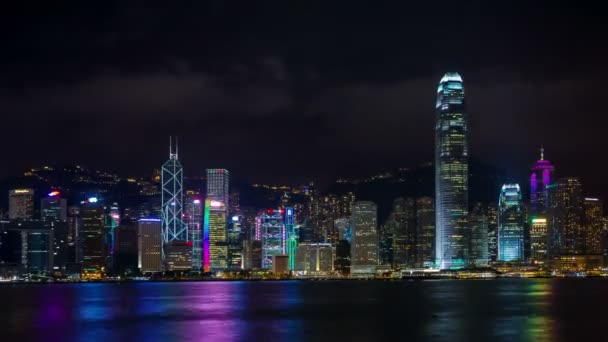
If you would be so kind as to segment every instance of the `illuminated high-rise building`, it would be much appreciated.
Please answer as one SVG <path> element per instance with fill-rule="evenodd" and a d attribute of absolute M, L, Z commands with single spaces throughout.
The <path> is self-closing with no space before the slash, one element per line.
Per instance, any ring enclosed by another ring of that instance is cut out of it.
<path fill-rule="evenodd" d="M 416 200 L 416 257 L 418 266 L 425 267 L 431 267 L 434 265 L 435 251 L 435 212 L 433 200 L 431 197 L 421 197 Z"/>
<path fill-rule="evenodd" d="M 463 82 L 461 76 L 457 73 L 446 73 L 441 79 L 437 90 L 436 109 L 435 142 L 435 172 L 436 252 L 436 266 L 442 269 L 462 267 L 466 265 L 467 227 L 466 219 L 468 214 L 468 169 L 467 120 Z"/>
<path fill-rule="evenodd" d="M 112 205 L 104 207 L 105 213 L 104 222 L 105 220 L 105 230 L 104 234 L 105 236 L 106 258 L 107 272 L 112 272 L 113 274 L 115 263 L 115 243 L 116 229 L 120 224 L 120 213 L 119 208 L 117 203 L 113 203 Z"/>
<path fill-rule="evenodd" d="M 229 171 L 224 169 L 206 169 L 206 195 L 204 221 L 203 252 L 203 267 L 206 272 L 213 271 L 220 271 L 225 270 L 228 266 L 227 228 L 230 204 L 229 181 Z"/>
<path fill-rule="evenodd" d="M 170 142 L 169 159 L 162 165 L 161 172 L 161 189 L 162 221 L 162 232 L 163 250 L 162 259 L 165 260 L 165 246 L 174 241 L 188 241 L 188 232 L 187 227 L 183 221 L 183 169 L 181 164 L 178 159 L 178 147 L 176 146 L 174 152 Z"/>
<path fill-rule="evenodd" d="M 203 204 L 198 192 L 191 191 L 187 191 L 185 201 L 184 223 L 188 226 L 188 234 L 192 243 L 192 269 L 198 271 L 203 269 L 203 247 L 202 236 L 203 214 Z"/>
<path fill-rule="evenodd" d="M 334 254 L 332 244 L 328 243 L 303 243 L 297 246 L 297 249 L 294 268 L 296 271 L 317 272 L 328 272 L 333 270 L 333 266 Z"/>
<path fill-rule="evenodd" d="M 530 261 L 533 263 L 544 263 L 547 259 L 547 245 L 548 241 L 547 218 L 542 216 L 537 216 L 531 218 L 530 237 L 530 252 L 531 250 Z"/>
<path fill-rule="evenodd" d="M 523 261 L 524 257 L 524 242 L 525 214 L 523 206 L 521 190 L 518 184 L 504 184 L 501 190 L 498 205 L 499 209 L 498 222 L 498 260 L 503 261 Z"/>
<path fill-rule="evenodd" d="M 229 171 L 224 169 L 207 169 L 206 172 L 207 183 L 206 190 L 206 199 L 209 199 L 224 203 L 227 211 L 230 207 L 229 202 L 230 197 L 229 188 Z"/>
<path fill-rule="evenodd" d="M 279 255 L 286 255 L 287 243 L 287 239 L 285 226 L 284 209 L 269 209 L 258 212 L 261 232 L 262 250 L 262 269 L 272 269 L 273 257 Z"/>
<path fill-rule="evenodd" d="M 82 278 L 99 279 L 105 277 L 106 254 L 104 234 L 105 230 L 104 219 L 105 210 L 103 205 L 99 203 L 97 197 L 92 197 L 83 203 L 80 211 L 82 223 L 81 228 L 82 250 Z"/>
<path fill-rule="evenodd" d="M 416 240 L 416 219 L 415 200 L 411 198 L 398 198 L 393 201 L 393 208 L 387 225 L 392 225 L 390 234 L 392 238 L 392 262 L 395 268 L 403 265 L 409 267 L 413 267 L 415 262 Z"/>
<path fill-rule="evenodd" d="M 46 198 L 41 199 L 41 208 L 40 212 L 41 216 L 41 220 L 46 222 L 48 221 L 63 222 L 67 221 L 67 200 L 61 197 L 61 193 L 58 191 L 51 191 Z"/>
<path fill-rule="evenodd" d="M 549 201 L 551 205 L 549 212 L 551 239 L 552 248 L 551 249 L 553 255 L 558 254 L 562 255 L 567 254 L 580 254 L 584 253 L 585 239 L 582 222 L 583 216 L 583 207 L 582 186 L 579 179 L 570 177 L 568 178 L 560 178 L 557 182 L 555 188 L 549 188 Z"/>
<path fill-rule="evenodd" d="M 234 271 L 242 269 L 243 263 L 243 253 L 244 229 L 246 227 L 244 215 L 232 215 L 228 221 L 227 236 L 227 254 L 228 252 L 227 267 L 229 270 Z"/>
<path fill-rule="evenodd" d="M 53 260 L 54 266 L 54 270 L 59 271 L 63 271 L 69 262 L 74 262 L 70 259 L 71 249 L 69 243 L 69 229 L 67 221 L 67 200 L 61 197 L 60 191 L 52 191 L 46 197 L 41 200 L 40 214 L 43 225 L 49 228 L 53 231 L 53 250 L 54 256 Z"/>
<path fill-rule="evenodd" d="M 597 198 L 584 198 L 583 205 L 583 231 L 585 239 L 585 254 L 601 254 L 602 252 L 601 242 L 602 238 L 603 222 L 603 203 Z"/>
<path fill-rule="evenodd" d="M 287 247 L 286 249 L 289 256 L 289 270 L 292 271 L 295 269 L 295 264 L 296 252 L 298 245 L 298 235 L 295 228 L 295 212 L 293 207 L 287 207 L 284 209 L 285 213 L 285 226 L 287 243 Z"/>
<path fill-rule="evenodd" d="M 367 275 L 375 273 L 376 268 L 379 263 L 379 244 L 377 214 L 377 207 L 375 203 L 368 201 L 358 201 L 354 203 L 352 210 L 352 232 L 351 255 L 351 266 L 350 271 L 351 275 Z"/>
<path fill-rule="evenodd" d="M 552 181 L 555 168 L 551 162 L 544 159 L 544 148 L 541 148 L 540 158 L 531 169 L 530 182 L 530 213 L 534 216 L 546 214 L 547 210 L 548 196 L 547 187 Z"/>
<path fill-rule="evenodd" d="M 138 247 L 138 267 L 142 274 L 153 273 L 159 273 L 163 270 L 161 256 L 163 247 L 162 234 L 162 220 L 154 218 L 143 218 L 138 220 L 138 231 L 137 235 Z"/>
<path fill-rule="evenodd" d="M 209 198 L 205 200 L 204 224 L 203 243 L 203 268 L 205 272 L 213 272 L 222 271 L 227 268 L 228 255 L 227 240 L 227 211 L 225 203 Z"/>
<path fill-rule="evenodd" d="M 488 265 L 489 259 L 488 234 L 488 219 L 485 213 L 484 206 L 480 203 L 476 203 L 473 207 L 472 211 L 469 214 L 468 222 L 470 227 L 469 256 L 469 263 L 470 265 L 479 267 Z"/>
<path fill-rule="evenodd" d="M 34 215 L 34 203 L 33 199 L 34 195 L 34 189 L 14 189 L 9 191 L 9 220 L 32 220 Z"/>

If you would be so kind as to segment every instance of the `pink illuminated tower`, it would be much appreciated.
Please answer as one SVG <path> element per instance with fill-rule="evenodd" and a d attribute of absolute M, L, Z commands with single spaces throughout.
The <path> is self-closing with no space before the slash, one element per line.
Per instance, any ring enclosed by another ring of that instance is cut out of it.
<path fill-rule="evenodd" d="M 544 149 L 542 146 L 540 158 L 531 169 L 530 182 L 530 207 L 532 215 L 541 215 L 546 213 L 547 209 L 547 187 L 551 182 L 554 176 L 553 174 L 555 169 L 554 165 L 549 161 L 544 159 Z"/>

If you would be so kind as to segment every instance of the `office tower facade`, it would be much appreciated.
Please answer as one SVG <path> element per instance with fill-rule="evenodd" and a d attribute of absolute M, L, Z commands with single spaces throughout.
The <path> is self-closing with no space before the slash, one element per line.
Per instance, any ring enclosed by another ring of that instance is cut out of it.
<path fill-rule="evenodd" d="M 222 202 L 208 198 L 205 202 L 204 224 L 203 243 L 203 267 L 205 272 L 213 272 L 222 271 L 227 268 L 228 251 L 227 246 L 227 215 L 226 204 Z"/>
<path fill-rule="evenodd" d="M 392 265 L 396 268 L 403 266 L 408 267 L 413 267 L 416 261 L 416 217 L 415 200 L 411 198 L 397 198 L 393 203 L 392 213 L 390 215 L 388 224 L 392 224 Z"/>
<path fill-rule="evenodd" d="M 437 92 L 436 109 L 435 142 L 435 184 L 436 232 L 436 267 L 443 269 L 463 267 L 466 263 L 466 244 L 467 229 L 466 218 L 468 214 L 468 167 L 467 120 L 463 82 L 458 73 L 446 73 L 440 81 Z"/>
<path fill-rule="evenodd" d="M 9 191 L 9 220 L 32 220 L 34 213 L 34 189 L 13 189 Z"/>
<path fill-rule="evenodd" d="M 187 192 L 186 196 L 185 205 L 184 222 L 188 228 L 188 234 L 192 243 L 192 270 L 199 271 L 203 269 L 203 243 L 202 238 L 203 232 L 202 228 L 203 224 L 203 203 L 198 193 L 191 193 Z"/>
<path fill-rule="evenodd" d="M 435 255 L 435 215 L 434 202 L 431 197 L 421 197 L 416 200 L 416 251 L 417 267 L 431 267 L 434 265 Z"/>
<path fill-rule="evenodd" d="M 521 190 L 518 184 L 504 184 L 501 190 L 498 205 L 499 209 L 498 224 L 498 260 L 503 261 L 524 261 L 524 242 L 525 214 L 523 206 Z"/>
<path fill-rule="evenodd" d="M 227 268 L 232 271 L 240 270 L 242 268 L 243 260 L 243 248 L 245 221 L 244 215 L 232 215 L 228 223 L 227 236 Z"/>
<path fill-rule="evenodd" d="M 82 224 L 81 226 L 82 250 L 82 277 L 90 279 L 99 279 L 105 277 L 106 255 L 105 242 L 104 207 L 95 197 L 91 197 L 83 204 L 80 211 Z"/>
<path fill-rule="evenodd" d="M 229 200 L 230 199 L 229 186 L 229 171 L 224 169 L 207 169 L 206 172 L 207 184 L 206 188 L 207 192 L 206 194 L 206 198 L 209 199 L 224 203 L 227 211 L 230 207 Z"/>
<path fill-rule="evenodd" d="M 61 197 L 60 191 L 51 191 L 46 198 L 41 199 L 40 218 L 43 225 L 53 231 L 53 270 L 59 272 L 64 272 L 70 258 L 71 249 L 69 243 L 69 229 L 67 221 L 67 200 Z"/>
<path fill-rule="evenodd" d="M 335 254 L 336 254 L 334 265 L 334 269 L 342 275 L 348 275 L 350 272 L 350 264 L 351 260 L 350 256 L 351 250 L 351 243 L 347 240 L 340 240 L 336 245 L 336 250 Z"/>
<path fill-rule="evenodd" d="M 115 230 L 120 224 L 121 218 L 119 209 L 118 204 L 115 202 L 110 205 L 104 207 L 105 213 L 104 222 L 105 220 L 105 241 L 106 253 L 105 251 L 106 259 L 106 272 L 113 275 L 115 263 L 115 237 L 116 233 Z"/>
<path fill-rule="evenodd" d="M 491 205 L 487 207 L 485 211 L 488 223 L 488 249 L 489 261 L 496 261 L 498 258 L 498 209 L 496 205 Z"/>
<path fill-rule="evenodd" d="M 375 203 L 368 201 L 358 201 L 353 204 L 352 213 L 352 225 L 351 262 L 350 271 L 351 275 L 360 274 L 369 274 L 374 273 L 379 263 L 379 244 L 377 214 L 377 207 Z"/>
<path fill-rule="evenodd" d="M 555 168 L 553 164 L 549 161 L 544 159 L 544 148 L 541 148 L 540 158 L 531 169 L 530 182 L 530 212 L 532 216 L 545 215 L 548 209 L 548 196 L 547 187 L 553 180 Z"/>
<path fill-rule="evenodd" d="M 549 188 L 549 200 L 552 204 L 549 215 L 550 223 L 552 250 L 552 254 L 583 254 L 585 241 L 582 224 L 583 210 L 582 186 L 578 178 L 567 177 L 558 179 L 555 188 Z"/>
<path fill-rule="evenodd" d="M 270 264 L 272 265 L 271 266 L 270 270 L 276 275 L 280 275 L 289 273 L 288 262 L 289 264 L 289 258 L 287 255 L 283 254 L 284 255 L 273 255 Z"/>
<path fill-rule="evenodd" d="M 584 198 L 583 203 L 583 225 L 582 229 L 584 235 L 585 243 L 584 254 L 602 254 L 602 249 L 601 242 L 602 238 L 603 222 L 603 203 L 597 198 Z"/>
<path fill-rule="evenodd" d="M 187 227 L 183 221 L 183 169 L 181 164 L 178 159 L 178 152 L 177 145 L 174 152 L 170 141 L 169 158 L 162 166 L 161 171 L 161 184 L 162 232 L 163 250 L 162 258 L 165 259 L 165 251 L 164 247 L 173 241 L 188 241 L 188 234 Z"/>
<path fill-rule="evenodd" d="M 162 228 L 163 220 L 154 218 L 143 218 L 138 221 L 137 247 L 138 255 L 138 268 L 142 274 L 157 273 L 163 270 L 162 264 L 163 234 Z"/>
<path fill-rule="evenodd" d="M 19 220 L 19 222 L 2 222 L 0 229 L 1 236 L 0 251 L 0 258 L 3 264 L 7 265 L 12 265 L 21 271 L 19 273 L 40 274 L 49 274 L 52 270 L 54 257 L 53 248 L 54 232 L 50 227 L 46 226 L 40 221 L 25 221 Z"/>
<path fill-rule="evenodd" d="M 213 271 L 220 271 L 225 270 L 228 266 L 228 253 L 227 238 L 228 218 L 230 205 L 229 180 L 229 171 L 224 169 L 206 169 L 206 197 L 204 231 L 203 244 L 204 268 L 206 272 Z"/>
<path fill-rule="evenodd" d="M 287 247 L 286 249 L 289 256 L 289 270 L 291 271 L 295 269 L 295 263 L 296 253 L 298 245 L 298 235 L 295 228 L 295 211 L 293 207 L 287 207 L 284 209 L 285 213 L 285 226 L 287 242 L 286 241 Z"/>
<path fill-rule="evenodd" d="M 131 222 L 122 224 L 116 228 L 115 233 L 116 233 L 115 240 L 115 273 L 119 275 L 128 276 L 137 274 L 138 268 L 138 223 Z"/>
<path fill-rule="evenodd" d="M 333 270 L 334 257 L 333 252 L 333 248 L 331 243 L 303 243 L 297 246 L 294 269 L 297 271 L 312 272 L 329 272 Z"/>
<path fill-rule="evenodd" d="M 67 221 L 67 200 L 61 197 L 61 193 L 58 191 L 51 191 L 46 198 L 41 199 L 41 208 L 40 212 L 42 221 L 45 222 L 53 221 L 58 222 L 63 222 Z"/>
<path fill-rule="evenodd" d="M 480 203 L 476 203 L 473 208 L 473 209 L 469 214 L 468 222 L 470 226 L 470 235 L 469 248 L 470 252 L 469 257 L 469 264 L 473 266 L 480 267 L 487 266 L 489 262 L 488 227 L 488 219 L 485 213 L 484 206 Z"/>
<path fill-rule="evenodd" d="M 77 206 L 69 206 L 68 209 L 68 252 L 67 263 L 74 265 L 78 264 L 82 262 L 82 250 L 81 227 L 81 217 L 80 212 L 81 208 Z"/>
<path fill-rule="evenodd" d="M 286 255 L 286 245 L 287 243 L 285 226 L 284 209 L 268 209 L 260 211 L 259 218 L 261 231 L 262 251 L 262 269 L 272 269 L 272 257 L 278 255 Z"/>
<path fill-rule="evenodd" d="M 537 216 L 531 218 L 530 234 L 530 262 L 534 264 L 543 263 L 547 260 L 548 252 L 547 248 L 548 238 L 548 231 L 547 218 L 543 216 Z"/>

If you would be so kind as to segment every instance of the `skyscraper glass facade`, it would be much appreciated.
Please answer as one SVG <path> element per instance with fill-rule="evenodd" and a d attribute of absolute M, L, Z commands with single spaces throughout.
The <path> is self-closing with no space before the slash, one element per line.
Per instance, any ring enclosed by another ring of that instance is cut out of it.
<path fill-rule="evenodd" d="M 548 196 L 547 187 L 552 181 L 555 168 L 549 161 L 544 159 L 544 148 L 541 148 L 541 154 L 540 158 L 531 169 L 530 182 L 530 210 L 532 215 L 542 215 L 546 214 L 547 210 Z"/>
<path fill-rule="evenodd" d="M 518 184 L 506 184 L 502 186 L 499 199 L 498 238 L 498 260 L 503 261 L 514 261 L 519 260 L 523 261 L 524 257 L 524 240 L 525 214 L 523 206 L 521 190 Z"/>
<path fill-rule="evenodd" d="M 441 79 L 437 90 L 436 109 L 435 143 L 436 227 L 436 249 L 435 262 L 436 266 L 443 269 L 463 267 L 466 263 L 467 254 L 466 227 L 466 218 L 468 214 L 468 169 L 467 122 L 463 82 L 458 73 L 446 73 Z"/>

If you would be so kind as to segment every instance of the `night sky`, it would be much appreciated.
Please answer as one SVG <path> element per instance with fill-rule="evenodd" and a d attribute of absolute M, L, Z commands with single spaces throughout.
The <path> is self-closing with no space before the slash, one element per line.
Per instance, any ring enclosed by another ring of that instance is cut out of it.
<path fill-rule="evenodd" d="M 3 157 L 0 177 L 19 174 L 25 169 L 44 164 L 82 164 L 135 177 L 161 165 L 168 157 L 168 135 L 180 136 L 180 156 L 187 176 L 197 174 L 208 167 L 228 167 L 235 177 L 264 182 L 300 182 L 312 179 L 329 182 L 339 175 L 356 176 L 394 167 L 412 166 L 433 160 L 434 136 L 434 101 L 437 83 L 445 71 L 458 71 L 464 79 L 470 126 L 470 150 L 473 158 L 505 169 L 522 182 L 544 143 L 547 158 L 556 164 L 560 176 L 580 176 L 588 195 L 608 194 L 604 180 L 606 171 L 607 60 L 606 27 L 600 9 L 575 7 L 558 1 L 536 1 L 533 7 L 501 2 L 428 1 L 428 5 L 384 5 L 380 2 L 348 1 L 307 2 L 295 7 L 292 2 L 172 1 L 170 6 L 150 7 L 150 1 L 120 1 L 60 5 L 52 1 L 2 13 L 3 36 L 0 69 L 1 142 Z"/>

